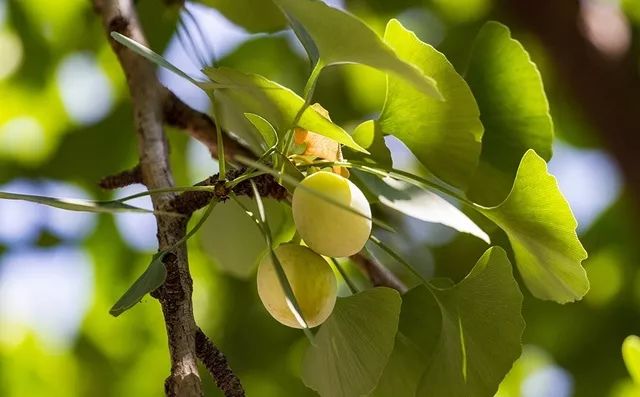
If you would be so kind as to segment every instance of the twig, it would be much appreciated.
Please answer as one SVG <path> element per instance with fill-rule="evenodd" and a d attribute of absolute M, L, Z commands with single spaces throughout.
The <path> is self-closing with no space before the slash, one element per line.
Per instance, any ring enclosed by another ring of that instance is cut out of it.
<path fill-rule="evenodd" d="M 218 387 L 226 397 L 244 397 L 245 393 L 241 384 L 238 378 L 230 368 L 226 358 L 199 327 L 196 331 L 196 344 L 197 356 L 202 362 L 215 380 Z"/>
<path fill-rule="evenodd" d="M 400 280 L 388 269 L 374 260 L 370 259 L 362 250 L 361 252 L 350 257 L 354 262 L 360 266 L 363 271 L 367 274 L 374 286 L 383 286 L 395 289 L 402 293 L 406 292 L 408 289 L 406 285 Z"/>
<path fill-rule="evenodd" d="M 181 214 L 188 215 L 208 205 L 211 200 L 215 199 L 224 202 L 232 191 L 239 196 L 246 196 L 253 197 L 253 192 L 249 180 L 242 181 L 236 185 L 231 189 L 227 187 L 225 181 L 218 181 L 218 175 L 214 175 L 199 183 L 195 186 L 215 186 L 214 192 L 200 191 L 187 191 L 178 195 L 171 201 L 170 206 L 172 210 Z M 279 184 L 273 176 L 266 174 L 251 178 L 257 186 L 261 196 L 271 198 L 277 200 L 285 200 L 288 196 L 288 192 L 283 186 Z M 244 169 L 236 169 L 228 171 L 227 176 L 231 180 L 241 174 Z"/>
<path fill-rule="evenodd" d="M 123 171 L 117 174 L 107 176 L 98 182 L 99 187 L 108 190 L 112 190 L 124 187 L 135 184 L 143 183 L 142 176 L 142 171 L 140 165 L 136 165 L 136 166 L 128 170 Z"/>

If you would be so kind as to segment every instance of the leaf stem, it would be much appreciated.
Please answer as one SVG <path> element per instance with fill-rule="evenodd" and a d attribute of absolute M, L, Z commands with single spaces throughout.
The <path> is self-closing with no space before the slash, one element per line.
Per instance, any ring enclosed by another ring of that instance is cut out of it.
<path fill-rule="evenodd" d="M 330 258 L 335 267 L 338 271 L 350 290 L 352 294 L 355 294 L 359 292 L 358 289 L 353 282 L 348 276 L 345 270 L 342 266 L 337 259 L 332 257 L 333 258 Z"/>
<path fill-rule="evenodd" d="M 224 142 L 221 125 L 221 121 L 219 116 L 218 107 L 215 98 L 215 94 L 214 92 L 211 96 L 212 108 L 213 116 L 215 121 L 215 125 L 217 142 L 217 154 L 219 166 L 219 180 L 223 180 L 226 179 L 226 163 L 224 147 Z"/>
<path fill-rule="evenodd" d="M 313 68 L 305 85 L 303 92 L 304 103 L 298 111 L 286 133 L 286 137 L 283 150 L 285 157 L 289 155 L 293 141 L 295 127 L 306 110 L 310 106 L 319 76 L 324 66 L 322 62 L 318 61 Z M 281 167 L 281 172 L 284 172 L 284 162 Z"/>
<path fill-rule="evenodd" d="M 410 264 L 395 251 L 375 236 L 371 234 L 370 239 L 374 244 L 380 248 L 386 253 L 401 264 L 415 276 L 426 286 L 431 289 L 430 283 Z"/>

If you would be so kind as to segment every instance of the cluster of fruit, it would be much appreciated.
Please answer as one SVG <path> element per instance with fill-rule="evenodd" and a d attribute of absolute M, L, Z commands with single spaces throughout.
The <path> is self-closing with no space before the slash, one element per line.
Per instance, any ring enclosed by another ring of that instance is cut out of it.
<path fill-rule="evenodd" d="M 361 251 L 370 236 L 372 226 L 370 206 L 362 191 L 348 179 L 333 172 L 319 171 L 306 177 L 295 189 L 292 201 L 293 216 L 296 228 L 305 245 L 290 243 L 283 244 L 275 249 L 275 254 L 285 273 L 304 319 L 309 327 L 315 327 L 323 323 L 331 313 L 336 302 L 337 285 L 335 276 L 330 264 L 325 257 L 348 257 Z M 285 325 L 296 328 L 302 328 L 302 324 L 297 319 L 288 303 L 270 254 L 267 254 L 260 263 L 257 276 L 258 292 L 261 300 L 268 311 L 276 320 Z"/>

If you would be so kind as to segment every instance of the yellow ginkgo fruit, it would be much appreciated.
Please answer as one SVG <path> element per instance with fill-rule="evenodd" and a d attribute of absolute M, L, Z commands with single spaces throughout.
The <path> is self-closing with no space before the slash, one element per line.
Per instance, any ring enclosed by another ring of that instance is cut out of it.
<path fill-rule="evenodd" d="M 320 171 L 306 177 L 294 191 L 292 202 L 293 216 L 296 227 L 301 237 L 308 246 L 319 254 L 331 257 L 345 257 L 358 253 L 364 246 L 370 235 L 372 227 L 370 206 L 362 191 L 348 179 L 334 173 Z"/>
<path fill-rule="evenodd" d="M 322 324 L 330 315 L 336 302 L 337 286 L 336 278 L 330 265 L 324 258 L 307 247 L 290 243 L 281 245 L 274 251 L 283 269 L 307 325 L 312 328 Z M 284 325 L 295 328 L 303 328 L 288 303 L 270 254 L 269 252 L 261 261 L 258 269 L 257 280 L 258 294 L 263 304 L 272 317 Z"/>

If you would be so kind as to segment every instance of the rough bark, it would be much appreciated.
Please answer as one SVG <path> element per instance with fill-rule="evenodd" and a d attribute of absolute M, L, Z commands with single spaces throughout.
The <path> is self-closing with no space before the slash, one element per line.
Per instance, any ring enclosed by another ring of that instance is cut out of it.
<path fill-rule="evenodd" d="M 164 263 L 167 269 L 167 280 L 155 293 L 161 304 L 167 331 L 171 363 L 171 373 L 165 384 L 167 395 L 181 397 L 197 397 L 202 396 L 201 384 L 198 372 L 195 342 L 196 325 L 193 314 L 192 301 L 192 282 L 189 270 L 186 248 L 184 244 L 165 257 Z M 155 68 L 145 60 L 117 43 L 107 36 L 125 74 L 131 97 L 138 140 L 140 170 L 143 182 L 148 189 L 156 189 L 172 187 L 174 183 L 168 159 L 168 147 L 163 128 L 163 89 L 155 77 Z M 100 14 L 107 35 L 115 31 L 127 36 L 138 42 L 145 44 L 146 40 L 140 26 L 132 0 L 95 0 L 96 11 Z M 174 244 L 185 235 L 188 217 L 157 215 L 157 234 L 160 250 L 166 249 Z M 153 208 L 158 211 L 164 211 L 172 198 L 172 194 L 152 195 Z"/>
<path fill-rule="evenodd" d="M 244 397 L 245 395 L 243 388 L 239 380 L 230 368 L 226 358 L 203 332 L 197 328 L 196 337 L 196 342 L 198 357 L 214 378 L 219 389 L 222 390 L 226 397 Z"/>

